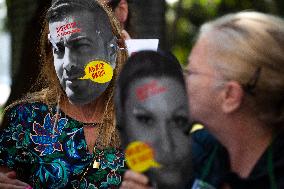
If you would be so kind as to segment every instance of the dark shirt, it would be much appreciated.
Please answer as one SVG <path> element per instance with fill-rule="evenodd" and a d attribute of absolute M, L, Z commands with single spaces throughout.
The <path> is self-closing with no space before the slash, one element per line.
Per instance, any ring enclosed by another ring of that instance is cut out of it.
<path fill-rule="evenodd" d="M 193 146 L 193 160 L 194 178 L 202 180 L 216 188 L 219 188 L 225 183 L 229 184 L 232 189 L 273 189 L 277 188 L 280 189 L 284 188 L 284 136 L 283 132 L 278 134 L 274 139 L 270 147 L 267 148 L 258 161 L 250 174 L 247 178 L 240 178 L 237 174 L 232 172 L 230 168 L 229 156 L 227 150 L 206 130 L 202 129 L 202 130 L 197 131 L 192 134 Z M 216 155 L 212 159 L 212 163 L 205 178 L 202 178 L 209 160 L 213 153 L 216 147 Z M 272 163 L 270 170 L 269 167 L 269 163 Z M 276 187 L 272 187 L 274 181 Z M 271 161 L 269 161 L 269 157 L 271 154 Z"/>

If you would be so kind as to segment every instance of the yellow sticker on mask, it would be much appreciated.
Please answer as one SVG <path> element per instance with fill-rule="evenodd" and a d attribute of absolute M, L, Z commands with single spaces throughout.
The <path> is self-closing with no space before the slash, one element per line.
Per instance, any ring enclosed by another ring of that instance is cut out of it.
<path fill-rule="evenodd" d="M 125 153 L 126 162 L 129 168 L 134 171 L 139 172 L 144 172 L 148 170 L 149 168 L 153 167 L 160 168 L 161 166 L 159 163 L 154 160 L 154 150 L 147 144 L 143 142 L 137 141 L 130 143 L 127 147 Z"/>
<path fill-rule="evenodd" d="M 95 60 L 97 61 L 92 61 L 88 63 L 84 70 L 85 74 L 85 76 L 78 79 L 84 80 L 89 79 L 93 81 L 93 82 L 102 83 L 110 82 L 113 76 L 113 70 L 111 66 L 107 63 L 101 60 Z"/>

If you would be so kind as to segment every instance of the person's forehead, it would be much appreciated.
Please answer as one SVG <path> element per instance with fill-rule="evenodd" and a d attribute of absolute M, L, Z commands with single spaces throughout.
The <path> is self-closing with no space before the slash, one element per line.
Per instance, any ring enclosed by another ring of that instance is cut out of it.
<path fill-rule="evenodd" d="M 78 30 L 70 35 L 66 35 L 65 38 L 75 37 L 79 35 L 81 35 L 90 38 L 96 38 L 97 35 L 104 36 L 110 36 L 107 38 L 111 38 L 112 32 L 111 26 L 107 16 L 101 16 L 101 14 L 97 14 L 102 17 L 100 18 L 96 18 L 94 17 L 95 15 L 89 11 L 73 11 L 75 12 L 71 12 L 61 19 L 57 21 L 49 23 L 49 27 L 52 38 L 56 41 L 62 40 L 57 36 L 63 36 L 60 34 L 64 33 L 62 32 L 75 31 L 77 28 Z"/>
<path fill-rule="evenodd" d="M 55 22 L 62 22 L 75 21 L 79 22 L 76 24 L 81 25 L 99 25 L 101 26 L 106 25 L 110 25 L 110 23 L 109 19 L 107 15 L 102 8 L 97 8 L 96 11 L 92 11 L 87 9 L 75 9 L 66 13 L 63 13 L 60 18 L 56 18 L 58 19 L 54 21 L 50 21 L 49 24 L 51 24 Z"/>
<path fill-rule="evenodd" d="M 200 38 L 195 44 L 192 49 L 189 56 L 188 57 L 188 67 L 194 68 L 195 67 L 205 66 L 208 64 L 204 64 L 208 59 L 208 57 L 210 49 L 208 45 L 208 40 L 207 42 L 206 38 Z M 211 50 L 213 50 L 212 48 Z"/>
<path fill-rule="evenodd" d="M 153 77 L 142 78 L 134 81 L 130 85 L 128 93 L 128 99 L 131 99 L 132 103 L 144 108 L 151 109 L 160 109 L 164 111 L 173 109 L 175 105 L 179 106 L 184 104 L 186 107 L 186 93 L 184 89 L 180 83 L 174 79 L 169 77 L 163 77 L 159 78 Z"/>
<path fill-rule="evenodd" d="M 132 88 L 132 90 L 139 89 L 144 88 L 142 89 L 148 90 L 146 89 L 151 89 L 154 87 L 160 87 L 162 86 L 167 87 L 168 91 L 174 90 L 178 88 L 182 88 L 181 84 L 174 78 L 173 77 L 163 76 L 147 76 L 140 78 L 136 79 L 130 83 L 130 88 Z"/>
<path fill-rule="evenodd" d="M 66 15 L 65 17 L 70 19 L 71 18 L 72 18 L 79 21 L 83 24 L 90 25 L 94 24 L 96 25 L 101 24 L 99 25 L 107 24 L 105 25 L 110 24 L 109 20 L 107 15 L 102 8 L 99 8 L 95 10 L 97 11 L 85 10 L 85 9 L 73 11 Z"/>

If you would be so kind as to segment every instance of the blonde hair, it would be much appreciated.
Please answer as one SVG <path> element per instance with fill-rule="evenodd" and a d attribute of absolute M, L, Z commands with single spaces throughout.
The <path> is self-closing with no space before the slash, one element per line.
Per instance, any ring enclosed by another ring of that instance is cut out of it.
<path fill-rule="evenodd" d="M 107 101 L 106 106 L 104 112 L 103 123 L 100 127 L 100 131 L 98 140 L 97 145 L 98 148 L 115 147 L 120 147 L 120 142 L 118 134 L 115 123 L 114 102 L 113 98 L 114 90 L 114 85 L 120 71 L 122 67 L 128 56 L 124 42 L 121 33 L 122 30 L 118 21 L 114 16 L 111 10 L 104 1 L 98 0 L 95 2 L 97 2 L 107 15 L 110 21 L 112 29 L 113 34 L 117 37 L 120 48 L 117 52 L 117 58 L 116 67 L 114 71 L 113 79 L 104 93 L 107 97 Z M 17 101 L 6 108 L 6 110 L 20 103 L 31 102 L 38 102 L 38 101 L 46 103 L 48 106 L 52 106 L 56 105 L 58 101 L 61 97 L 66 96 L 65 92 L 62 89 L 58 80 L 53 63 L 53 56 L 51 46 L 48 41 L 48 37 L 47 36 L 49 32 L 48 23 L 45 19 L 43 30 L 41 35 L 40 46 L 40 54 L 42 67 L 39 80 L 37 82 L 37 86 L 42 89 L 38 92 L 32 93 L 27 95 L 24 99 Z"/>
<path fill-rule="evenodd" d="M 243 87 L 245 91 L 249 87 L 248 94 L 245 99 L 251 106 L 253 111 L 258 119 L 266 123 L 265 125 L 282 126 L 284 122 L 284 21 L 277 17 L 271 15 L 255 12 L 241 12 L 239 13 L 226 15 L 216 20 L 206 23 L 201 27 L 199 38 L 204 38 L 208 42 L 209 52 L 214 58 L 207 61 L 209 62 L 225 80 L 231 80 L 238 81 Z"/>

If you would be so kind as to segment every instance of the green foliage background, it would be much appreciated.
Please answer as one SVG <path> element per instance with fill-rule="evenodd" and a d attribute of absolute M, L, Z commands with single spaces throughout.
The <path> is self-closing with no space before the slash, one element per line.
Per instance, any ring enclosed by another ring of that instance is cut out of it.
<path fill-rule="evenodd" d="M 277 15 L 283 17 L 284 13 L 284 0 L 180 0 L 175 3 L 167 6 L 167 13 L 166 15 L 168 31 L 167 36 L 169 49 L 170 48 L 178 58 L 182 65 L 186 64 L 188 55 L 191 49 L 199 27 L 203 23 L 226 14 L 240 11 L 251 10 Z"/>

